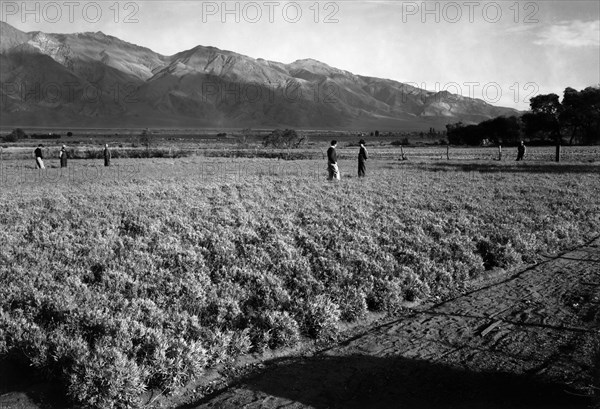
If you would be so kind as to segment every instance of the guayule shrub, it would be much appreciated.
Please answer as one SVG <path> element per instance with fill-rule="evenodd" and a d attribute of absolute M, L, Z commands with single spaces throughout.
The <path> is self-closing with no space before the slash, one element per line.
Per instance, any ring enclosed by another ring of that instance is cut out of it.
<path fill-rule="evenodd" d="M 372 282 L 370 291 L 367 294 L 366 301 L 370 310 L 375 311 L 384 311 L 395 312 L 400 309 L 404 300 L 404 287 L 403 287 L 401 278 L 390 278 L 372 277 Z"/>
<path fill-rule="evenodd" d="M 366 295 L 362 289 L 354 287 L 347 287 L 340 291 L 337 296 L 336 299 L 340 309 L 340 318 L 345 321 L 352 322 L 356 321 L 365 317 L 368 310 Z"/>
<path fill-rule="evenodd" d="M 320 339 L 327 339 L 334 338 L 338 332 L 338 326 L 341 314 L 339 306 L 333 302 L 330 298 L 324 295 L 319 295 L 313 300 L 306 301 L 304 316 L 304 330 L 311 338 Z"/>
<path fill-rule="evenodd" d="M 162 325 L 168 318 L 163 309 L 157 306 L 155 302 L 148 298 L 135 298 L 128 303 L 127 314 L 135 323 L 138 323 L 148 327 L 161 327 Z"/>
<path fill-rule="evenodd" d="M 140 406 L 139 396 L 145 389 L 144 379 L 146 375 L 145 370 L 129 359 L 120 351 L 112 347 L 100 346 L 94 351 L 82 358 L 74 365 L 68 381 L 68 390 L 70 395 L 79 402 L 85 402 L 86 406 L 97 408 L 136 408 Z"/>
<path fill-rule="evenodd" d="M 208 365 L 212 366 L 224 362 L 228 362 L 232 358 L 230 354 L 230 346 L 232 345 L 232 341 L 234 337 L 234 332 L 230 331 L 223 331 L 219 329 L 212 330 L 208 330 L 205 335 L 204 346 L 205 344 L 208 352 Z"/>
<path fill-rule="evenodd" d="M 9 349 L 7 341 L 8 335 L 8 328 L 10 321 L 10 319 L 4 311 L 0 310 L 0 356 L 3 356 L 7 354 Z"/>
<path fill-rule="evenodd" d="M 207 302 L 207 304 L 200 315 L 200 319 L 203 325 L 210 327 L 215 327 L 227 329 L 232 329 L 237 327 L 239 322 L 243 319 L 242 310 L 240 307 L 240 302 L 233 297 L 229 296 L 223 296 L 226 298 L 214 298 Z"/>
<path fill-rule="evenodd" d="M 300 332 L 298 324 L 289 314 L 288 312 L 270 311 L 265 315 L 265 323 L 268 328 L 269 334 L 268 346 L 273 349 L 281 347 L 289 347 L 294 346 L 300 341 Z"/>
<path fill-rule="evenodd" d="M 231 338 L 230 343 L 228 347 L 228 352 L 234 357 L 245 354 L 251 351 L 252 347 L 252 341 L 250 335 L 250 328 L 245 328 L 244 330 L 235 332 Z"/>
<path fill-rule="evenodd" d="M 182 386 L 192 378 L 201 374 L 208 360 L 208 355 L 201 342 L 187 341 L 180 338 L 171 338 L 165 342 L 160 343 L 154 351 L 152 358 L 154 362 L 152 364 L 159 387 L 168 391 L 172 391 L 176 387 Z"/>
<path fill-rule="evenodd" d="M 30 322 L 23 318 L 19 320 L 12 321 L 7 329 L 9 336 L 10 345 L 9 352 L 13 352 L 24 356 L 29 357 L 32 366 L 39 368 L 43 368 L 49 363 L 49 355 L 48 334 L 41 328 L 37 324 Z"/>
<path fill-rule="evenodd" d="M 275 349 L 281 347 L 287 347 L 296 345 L 300 340 L 300 331 L 298 323 L 287 311 L 255 310 L 248 314 L 248 320 L 246 324 L 250 328 L 249 335 L 252 342 L 253 349 L 257 351 L 263 351 L 267 348 Z"/>
<path fill-rule="evenodd" d="M 495 267 L 505 268 L 511 265 L 514 265 L 521 261 L 520 255 L 514 249 L 509 241 L 499 237 L 496 237 L 491 239 L 483 238 L 478 240 L 477 245 L 477 252 L 481 255 L 485 269 L 489 270 Z"/>
<path fill-rule="evenodd" d="M 359 320 L 370 310 L 394 314 L 408 301 L 455 294 L 469 287 L 468 280 L 479 277 L 486 267 L 512 268 L 522 261 L 537 261 L 539 251 L 553 252 L 579 243 L 600 231 L 600 190 L 596 168 L 578 164 L 578 172 L 528 173 L 524 167 L 512 172 L 509 164 L 497 164 L 502 173 L 463 172 L 452 163 L 448 172 L 439 164 L 385 164 L 372 179 L 345 178 L 339 184 L 257 168 L 272 162 L 227 161 L 227 165 L 249 165 L 242 176 L 212 178 L 199 170 L 206 158 L 184 160 L 123 161 L 139 171 L 110 179 L 104 174 L 74 182 L 68 178 L 58 178 L 51 183 L 14 184 L 0 190 L 0 338 L 0 355 L 12 353 L 63 384 L 77 405 L 99 408 L 134 407 L 144 387 L 174 390 L 206 369 L 252 350 L 293 346 L 303 336 L 319 339 L 336 338 L 339 321 Z M 285 164 L 303 170 L 314 162 Z"/>
<path fill-rule="evenodd" d="M 51 333 L 48 340 L 50 356 L 52 361 L 51 368 L 55 370 L 56 374 L 63 374 L 71 370 L 77 362 L 80 362 L 82 358 L 86 357 L 89 353 L 89 347 L 87 342 L 78 336 L 73 336 L 63 329 Z"/>
<path fill-rule="evenodd" d="M 513 246 L 516 252 L 520 254 L 522 259 L 526 263 L 531 263 L 535 261 L 536 257 L 536 250 L 539 251 L 538 244 L 538 240 L 535 233 L 531 233 L 519 231 L 515 231 L 512 235 Z"/>
<path fill-rule="evenodd" d="M 268 347 L 271 336 L 270 334 L 270 330 L 266 329 L 263 327 L 252 327 L 249 334 L 251 341 L 252 346 L 252 350 L 261 353 L 265 351 Z"/>
<path fill-rule="evenodd" d="M 414 270 L 408 267 L 402 267 L 400 271 L 397 274 L 397 279 L 400 279 L 402 283 L 401 286 L 403 289 L 403 297 L 408 301 L 413 301 L 426 298 L 430 293 L 429 285 L 425 282 L 422 279 Z"/>

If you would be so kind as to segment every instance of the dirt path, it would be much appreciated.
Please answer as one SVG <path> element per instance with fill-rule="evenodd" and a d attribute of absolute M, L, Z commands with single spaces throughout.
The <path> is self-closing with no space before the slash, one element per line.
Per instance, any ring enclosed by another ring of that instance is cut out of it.
<path fill-rule="evenodd" d="M 283 359 L 267 362 L 264 370 L 238 382 L 235 386 L 181 409 L 217 408 L 221 409 L 280 408 L 529 408 L 587 408 L 594 405 L 593 393 L 598 391 L 597 354 L 600 335 L 600 237 L 589 244 L 519 272 L 503 281 L 426 309 L 416 310 L 309 358 Z"/>

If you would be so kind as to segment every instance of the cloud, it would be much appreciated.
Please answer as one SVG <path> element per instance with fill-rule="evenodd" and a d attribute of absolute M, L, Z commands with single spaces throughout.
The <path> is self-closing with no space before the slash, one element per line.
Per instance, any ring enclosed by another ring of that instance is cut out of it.
<path fill-rule="evenodd" d="M 503 29 L 504 34 L 505 33 L 514 33 L 518 34 L 523 33 L 534 31 L 536 27 L 532 25 L 514 25 Z"/>
<path fill-rule="evenodd" d="M 579 20 L 563 21 L 551 26 L 543 28 L 537 35 L 538 39 L 533 42 L 537 45 L 542 45 L 574 47 L 600 47 L 600 20 L 590 21 L 586 22 Z"/>

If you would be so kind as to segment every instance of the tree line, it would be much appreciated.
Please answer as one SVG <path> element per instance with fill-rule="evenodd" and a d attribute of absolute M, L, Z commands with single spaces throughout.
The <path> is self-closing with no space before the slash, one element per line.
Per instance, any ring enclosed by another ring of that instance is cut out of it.
<path fill-rule="evenodd" d="M 588 87 L 580 91 L 569 87 L 564 90 L 562 102 L 557 94 L 546 94 L 536 96 L 530 99 L 530 110 L 521 116 L 499 117 L 484 121 L 476 125 L 466 125 L 461 122 L 446 125 L 448 142 L 454 145 L 480 145 L 486 140 L 495 145 L 517 145 L 521 139 L 527 138 L 529 144 L 580 144 L 584 145 L 600 143 L 600 87 Z"/>
<path fill-rule="evenodd" d="M 20 128 L 16 128 L 9 134 L 3 137 L 2 140 L 4 142 L 17 142 L 23 139 L 60 139 L 62 135 L 54 133 L 32 134 L 27 134 Z M 72 132 L 68 132 L 67 136 L 72 136 Z"/>

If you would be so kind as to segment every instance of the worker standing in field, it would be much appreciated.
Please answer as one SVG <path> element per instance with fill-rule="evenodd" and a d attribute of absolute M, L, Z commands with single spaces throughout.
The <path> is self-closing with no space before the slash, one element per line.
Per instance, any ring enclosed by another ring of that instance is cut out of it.
<path fill-rule="evenodd" d="M 523 160 L 524 156 L 526 152 L 526 148 L 523 141 L 520 141 L 520 143 L 518 146 L 518 152 L 517 159 L 515 160 L 519 161 Z"/>
<path fill-rule="evenodd" d="M 62 168 L 66 168 L 67 166 L 67 160 L 68 156 L 66 148 L 65 144 L 64 146 L 63 144 L 59 155 L 60 159 L 60 167 Z"/>
<path fill-rule="evenodd" d="M 367 153 L 367 151 L 364 145 L 365 145 L 365 141 L 361 139 L 359 142 L 360 146 L 360 148 L 358 158 L 358 177 L 364 177 L 366 172 L 366 167 L 365 163 L 368 158 Z"/>
<path fill-rule="evenodd" d="M 339 169 L 337 163 L 337 155 L 336 151 L 337 141 L 332 139 L 331 144 L 327 152 L 328 162 L 328 171 L 329 173 L 328 180 L 340 180 L 340 176 Z"/>
<path fill-rule="evenodd" d="M 38 169 L 45 169 L 45 167 L 43 161 L 43 156 L 42 149 L 43 145 L 39 144 L 37 148 L 35 149 L 34 153 L 36 161 L 36 165 Z"/>
<path fill-rule="evenodd" d="M 111 154 L 108 144 L 106 144 L 103 152 L 104 158 L 104 166 L 108 167 L 109 165 L 110 167 Z"/>

